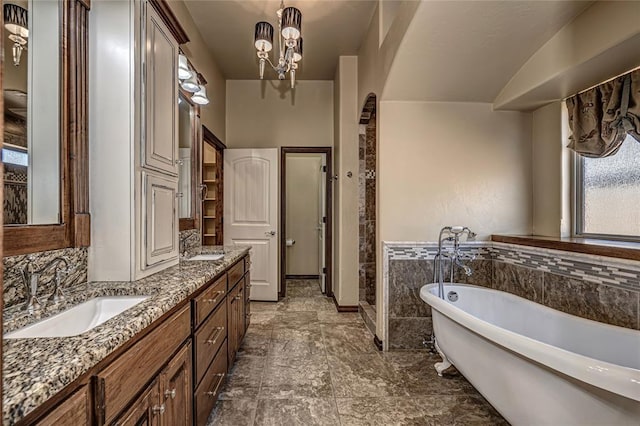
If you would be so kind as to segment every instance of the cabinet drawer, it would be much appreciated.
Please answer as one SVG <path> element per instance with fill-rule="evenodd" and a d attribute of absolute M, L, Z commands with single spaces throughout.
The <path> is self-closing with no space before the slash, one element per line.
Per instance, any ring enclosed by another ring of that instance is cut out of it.
<path fill-rule="evenodd" d="M 210 367 L 205 374 L 203 380 L 196 389 L 194 397 L 196 424 L 201 425 L 205 425 L 209 415 L 216 403 L 217 397 L 224 384 L 227 367 L 227 342 L 225 341 Z"/>
<path fill-rule="evenodd" d="M 195 357 L 196 363 L 195 367 L 196 375 L 196 383 L 199 383 L 214 357 L 227 337 L 227 308 L 226 303 L 221 303 L 212 315 L 208 318 L 194 335 L 195 345 Z"/>
<path fill-rule="evenodd" d="M 228 276 L 228 282 L 229 288 L 234 287 L 242 277 L 244 274 L 244 260 L 241 260 L 229 269 Z"/>
<path fill-rule="evenodd" d="M 88 386 L 85 385 L 59 405 L 49 414 L 43 419 L 36 423 L 39 426 L 73 426 L 85 424 L 89 424 L 90 420 Z"/>
<path fill-rule="evenodd" d="M 227 291 L 227 275 L 225 274 L 214 282 L 210 287 L 197 297 L 194 300 L 194 311 L 196 328 L 205 319 L 224 298 Z"/>
<path fill-rule="evenodd" d="M 98 407 L 98 414 L 104 411 L 104 422 L 109 423 L 158 372 L 181 344 L 190 335 L 190 323 L 189 306 L 187 306 L 166 320 L 158 327 L 133 346 L 101 372 L 97 374 L 98 382 L 99 401 L 106 401 L 102 407 Z"/>

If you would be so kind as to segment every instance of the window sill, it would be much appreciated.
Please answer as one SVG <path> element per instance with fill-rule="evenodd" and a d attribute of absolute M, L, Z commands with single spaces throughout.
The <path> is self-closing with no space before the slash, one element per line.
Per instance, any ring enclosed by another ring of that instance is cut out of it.
<path fill-rule="evenodd" d="M 640 261 L 640 243 L 634 242 L 629 242 L 580 238 L 562 238 L 538 236 L 496 235 L 492 235 L 491 240 L 495 242 L 514 244 L 573 252 L 608 257 Z"/>

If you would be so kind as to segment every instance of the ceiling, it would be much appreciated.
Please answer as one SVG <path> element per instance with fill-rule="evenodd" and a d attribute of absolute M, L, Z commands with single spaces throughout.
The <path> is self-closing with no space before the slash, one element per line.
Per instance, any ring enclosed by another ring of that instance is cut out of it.
<path fill-rule="evenodd" d="M 302 30 L 304 45 L 304 53 L 297 79 L 306 80 L 333 80 L 339 55 L 356 55 L 374 12 L 377 1 L 361 0 L 291 0 L 285 2 L 285 6 L 295 6 L 303 13 Z M 215 1 L 185 0 L 186 5 L 192 17 L 226 79 L 258 79 L 258 63 L 253 41 L 255 23 L 262 20 L 269 22 L 277 29 L 276 12 L 280 4 L 280 0 L 238 0 L 234 1 L 222 0 Z M 276 74 L 270 71 L 265 71 L 265 78 L 276 78 Z"/>
<path fill-rule="evenodd" d="M 385 86 L 383 96 L 387 100 L 467 102 L 493 102 L 500 91 L 529 58 L 547 41 L 564 26 L 594 2 L 591 1 L 425 1 L 419 6 L 399 48 Z"/>

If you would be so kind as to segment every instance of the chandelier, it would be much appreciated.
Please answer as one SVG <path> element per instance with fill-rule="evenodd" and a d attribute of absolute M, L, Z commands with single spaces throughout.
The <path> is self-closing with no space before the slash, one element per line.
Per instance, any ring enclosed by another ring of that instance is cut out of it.
<path fill-rule="evenodd" d="M 28 27 L 28 14 L 27 10 L 15 4 L 8 3 L 4 5 L 3 9 L 4 27 L 11 33 L 8 37 L 14 44 L 12 49 L 13 57 L 13 64 L 19 67 L 22 53 L 27 47 L 27 39 L 29 34 Z"/>
<path fill-rule="evenodd" d="M 264 79 L 265 64 L 268 62 L 277 74 L 280 80 L 286 79 L 286 73 L 290 73 L 291 87 L 295 88 L 295 74 L 298 67 L 298 63 L 302 58 L 303 41 L 301 34 L 302 14 L 297 8 L 291 7 L 284 7 L 283 0 L 279 8 L 276 13 L 278 18 L 278 33 L 279 55 L 278 61 L 276 65 L 269 59 L 269 53 L 273 47 L 273 43 L 274 27 L 269 23 L 264 21 L 256 22 L 254 42 L 259 60 L 259 69 L 260 79 Z"/>

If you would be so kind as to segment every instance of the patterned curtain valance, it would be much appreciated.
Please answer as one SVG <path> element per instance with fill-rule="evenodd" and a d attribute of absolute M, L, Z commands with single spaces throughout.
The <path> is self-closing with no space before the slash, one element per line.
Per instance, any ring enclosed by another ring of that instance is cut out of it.
<path fill-rule="evenodd" d="M 631 135 L 636 141 L 640 142 L 640 69 L 639 69 L 569 98 L 566 102 L 569 115 L 569 125 L 572 133 L 568 147 L 582 156 L 596 158 L 606 157 L 615 154 L 619 149 L 627 135 Z"/>

